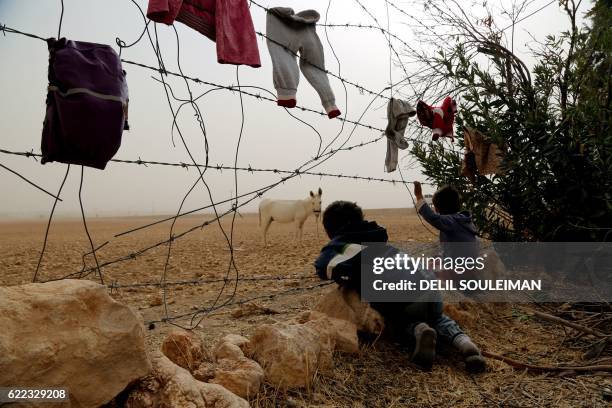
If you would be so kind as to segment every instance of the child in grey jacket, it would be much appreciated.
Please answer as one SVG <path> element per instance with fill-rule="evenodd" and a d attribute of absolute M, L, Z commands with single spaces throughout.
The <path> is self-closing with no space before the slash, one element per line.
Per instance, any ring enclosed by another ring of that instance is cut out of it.
<path fill-rule="evenodd" d="M 439 238 L 443 257 L 458 258 L 478 258 L 480 253 L 480 243 L 478 239 L 478 232 L 472 220 L 471 214 L 467 211 L 461 211 L 461 201 L 459 192 L 453 186 L 443 186 L 434 194 L 432 199 L 435 212 L 424 199 L 420 182 L 414 182 L 414 192 L 417 199 L 416 210 L 430 225 L 439 230 Z M 452 279 L 459 276 L 450 271 L 437 271 L 440 276 Z M 467 273 L 462 278 L 469 278 L 472 273 Z"/>

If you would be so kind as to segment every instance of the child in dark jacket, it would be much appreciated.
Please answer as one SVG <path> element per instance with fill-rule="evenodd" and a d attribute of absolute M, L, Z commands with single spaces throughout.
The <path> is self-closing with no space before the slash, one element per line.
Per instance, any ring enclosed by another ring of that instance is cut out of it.
<path fill-rule="evenodd" d="M 371 303 L 371 307 L 378 311 L 384 317 L 386 326 L 392 327 L 394 332 L 402 334 L 408 342 L 415 346 L 410 360 L 425 369 L 430 369 L 434 360 L 437 341 L 446 346 L 453 346 L 461 352 L 469 372 L 482 372 L 485 368 L 485 361 L 478 348 L 462 330 L 455 321 L 443 314 L 443 304 L 440 294 L 433 292 L 426 302 Z M 333 280 L 339 285 L 354 290 L 361 295 L 361 251 L 365 248 L 364 243 L 384 243 L 384 256 L 392 257 L 399 253 L 399 249 L 387 244 L 388 238 L 386 230 L 375 222 L 364 220 L 362 209 L 353 202 L 337 201 L 328 206 L 323 215 L 323 223 L 325 230 L 331 241 L 323 247 L 315 265 L 318 276 L 325 280 Z M 428 271 L 419 269 L 417 278 L 432 279 L 433 275 Z"/>
<path fill-rule="evenodd" d="M 441 188 L 434 194 L 432 199 L 435 211 L 428 204 L 423 197 L 421 184 L 418 182 L 414 182 L 414 192 L 417 199 L 416 210 L 430 225 L 439 230 L 439 238 L 443 256 L 455 258 L 460 257 L 467 257 L 475 259 L 479 256 L 480 248 L 480 244 L 477 238 L 478 234 L 476 227 L 473 223 L 471 214 L 467 211 L 461 211 L 461 202 L 459 192 L 454 188 L 450 186 L 445 186 Z"/>

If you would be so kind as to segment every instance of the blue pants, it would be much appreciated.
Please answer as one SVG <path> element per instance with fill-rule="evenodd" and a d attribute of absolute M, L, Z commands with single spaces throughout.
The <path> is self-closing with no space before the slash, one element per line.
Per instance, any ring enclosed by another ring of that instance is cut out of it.
<path fill-rule="evenodd" d="M 462 330 L 454 320 L 443 314 L 443 302 L 416 302 L 414 303 L 391 303 L 385 304 L 384 310 L 379 310 L 385 319 L 385 321 L 400 338 L 398 340 L 410 343 L 414 343 L 414 328 L 420 323 L 426 323 L 436 331 L 439 344 L 445 346 L 450 346 L 457 335 L 464 334 Z M 375 305 L 371 305 L 376 309 Z"/>
<path fill-rule="evenodd" d="M 453 340 L 460 334 L 464 334 L 462 330 L 456 322 L 445 314 L 441 314 L 434 322 L 425 322 L 435 330 L 437 334 L 437 338 L 441 345 L 448 346 L 452 345 Z M 414 329 L 418 323 L 412 323 L 408 325 L 405 336 L 410 337 L 409 341 L 414 341 Z"/>

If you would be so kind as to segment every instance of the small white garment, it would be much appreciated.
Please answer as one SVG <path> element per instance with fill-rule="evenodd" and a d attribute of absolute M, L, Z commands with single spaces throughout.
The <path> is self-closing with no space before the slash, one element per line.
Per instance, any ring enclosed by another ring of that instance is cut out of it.
<path fill-rule="evenodd" d="M 387 138 L 387 149 L 385 161 L 386 172 L 392 172 L 396 170 L 398 162 L 398 149 L 405 150 L 408 146 L 408 142 L 404 137 L 406 127 L 409 118 L 416 115 L 416 110 L 409 102 L 397 99 L 391 98 L 388 103 L 387 110 L 388 124 L 385 131 Z"/>

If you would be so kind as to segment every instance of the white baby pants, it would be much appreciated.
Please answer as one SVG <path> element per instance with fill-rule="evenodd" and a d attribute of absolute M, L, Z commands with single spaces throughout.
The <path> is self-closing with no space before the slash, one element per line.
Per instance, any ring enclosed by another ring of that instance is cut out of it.
<path fill-rule="evenodd" d="M 335 97 L 326 74 L 323 47 L 316 31 L 316 24 L 289 23 L 272 13 L 267 13 L 267 43 L 273 66 L 273 76 L 274 86 L 277 91 L 279 106 L 294 107 L 296 103 L 296 94 L 299 81 L 299 71 L 296 59 L 296 53 L 300 55 L 299 67 L 308 81 L 319 94 L 323 106 L 330 119 L 341 114 L 335 104 Z"/>

